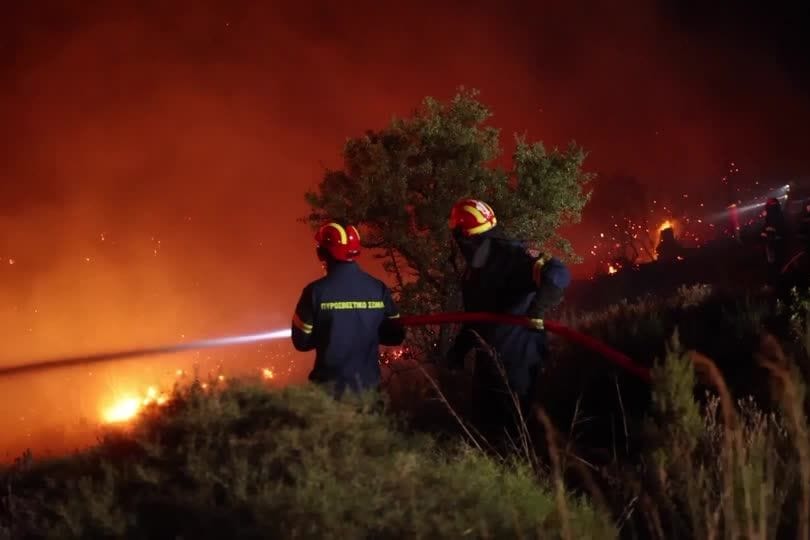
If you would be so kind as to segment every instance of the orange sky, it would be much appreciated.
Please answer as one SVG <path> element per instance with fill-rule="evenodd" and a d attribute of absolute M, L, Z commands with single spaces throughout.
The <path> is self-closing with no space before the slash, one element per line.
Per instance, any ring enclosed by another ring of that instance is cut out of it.
<path fill-rule="evenodd" d="M 0 151 L 0 332 L 4 344 L 0 362 L 176 341 L 188 337 L 248 332 L 286 325 L 300 288 L 320 274 L 307 227 L 295 221 L 306 212 L 302 192 L 316 184 L 325 166 L 337 166 L 344 139 L 386 124 L 393 114 L 407 114 L 427 94 L 447 99 L 459 84 L 479 88 L 508 144 L 515 130 L 555 146 L 575 139 L 589 150 L 588 170 L 633 173 L 652 190 L 692 189 L 718 178 L 726 158 L 739 159 L 751 170 L 779 175 L 807 171 L 809 100 L 765 54 L 722 39 L 691 41 L 657 11 L 630 1 L 623 10 L 608 2 L 566 7 L 537 1 L 531 8 L 466 2 L 356 3 L 325 8 L 302 2 L 117 2 L 114 9 L 99 3 L 54 2 L 47 15 L 19 6 L 0 25 L 0 122 L 8 136 Z M 114 390 L 150 384 L 192 360 L 173 359 L 103 367 L 1 381 L 0 452 L 17 451 L 30 432 L 52 443 L 83 414 L 91 418 Z M 293 355 L 286 344 L 273 344 L 262 350 L 210 352 L 211 362 L 241 358 L 244 365 L 277 364 L 303 378 L 311 366 L 311 355 Z M 570 232 L 581 249 L 601 219 L 586 212 L 584 225 Z"/>

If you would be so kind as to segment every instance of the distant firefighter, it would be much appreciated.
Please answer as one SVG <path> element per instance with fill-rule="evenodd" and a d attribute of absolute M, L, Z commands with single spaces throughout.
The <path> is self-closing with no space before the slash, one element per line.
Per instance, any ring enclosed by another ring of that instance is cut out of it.
<path fill-rule="evenodd" d="M 768 270 L 768 280 L 771 285 L 775 285 L 786 257 L 786 236 L 787 230 L 785 218 L 780 204 L 777 198 L 769 198 L 766 203 L 765 218 L 765 223 L 762 231 L 760 235 L 765 245 L 765 251 Z"/>
<path fill-rule="evenodd" d="M 676 259 L 682 255 L 683 249 L 679 242 L 675 239 L 673 227 L 669 227 L 662 230 L 660 240 L 656 249 L 657 256 L 658 260 L 667 261 Z"/>

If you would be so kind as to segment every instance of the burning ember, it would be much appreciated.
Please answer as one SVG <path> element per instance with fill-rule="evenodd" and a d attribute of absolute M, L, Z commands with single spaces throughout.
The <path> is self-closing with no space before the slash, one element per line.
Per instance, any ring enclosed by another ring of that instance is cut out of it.
<path fill-rule="evenodd" d="M 618 270 L 617 267 L 611 264 L 609 265 L 608 266 L 608 274 L 613 274 L 617 273 Z"/>
<path fill-rule="evenodd" d="M 276 376 L 275 375 L 272 369 L 267 368 L 263 368 L 262 371 L 262 377 L 265 379 L 272 379 Z"/>

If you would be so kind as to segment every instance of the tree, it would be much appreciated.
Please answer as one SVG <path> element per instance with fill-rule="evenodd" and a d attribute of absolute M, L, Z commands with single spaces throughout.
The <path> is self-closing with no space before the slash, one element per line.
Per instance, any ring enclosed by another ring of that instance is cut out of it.
<path fill-rule="evenodd" d="M 583 191 L 589 176 L 580 170 L 586 154 L 573 143 L 564 151 L 547 151 L 541 143 L 527 143 L 525 136 L 517 136 L 511 171 L 493 165 L 501 154 L 498 129 L 485 124 L 492 113 L 477 100 L 478 91 L 460 88 L 452 100 L 444 104 L 428 96 L 410 118 L 394 118 L 388 127 L 347 141 L 343 151 L 344 169 L 327 171 L 316 192 L 307 193 L 306 198 L 312 210 L 307 220 L 316 227 L 326 219 L 343 219 L 361 226 L 363 246 L 375 250 L 394 279 L 393 289 L 404 312 L 412 313 L 458 309 L 461 266 L 447 226 L 450 208 L 459 197 L 467 196 L 482 197 L 494 207 L 501 228 L 511 236 L 526 239 L 539 249 L 555 248 L 567 256 L 573 255 L 570 244 L 555 232 L 560 225 L 578 222 L 590 194 Z M 451 338 L 448 329 L 442 329 L 437 336 L 432 329 L 411 333 L 416 337 L 410 341 L 424 352 L 444 354 Z"/>

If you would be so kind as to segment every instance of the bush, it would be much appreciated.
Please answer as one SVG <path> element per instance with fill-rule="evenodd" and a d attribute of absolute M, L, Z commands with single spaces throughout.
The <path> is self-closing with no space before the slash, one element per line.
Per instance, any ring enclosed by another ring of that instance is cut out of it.
<path fill-rule="evenodd" d="M 810 526 L 810 442 L 807 429 L 807 400 L 805 392 L 808 335 L 806 298 L 797 292 L 789 304 L 781 306 L 767 298 L 738 298 L 703 287 L 681 289 L 674 297 L 663 300 L 650 297 L 615 305 L 601 312 L 568 317 L 567 322 L 603 340 L 653 369 L 652 387 L 624 375 L 598 357 L 569 344 L 557 344 L 551 365 L 542 377 L 540 401 L 552 411 L 556 426 L 569 426 L 567 447 L 576 459 L 590 464 L 610 500 L 622 531 L 627 537 L 660 538 L 762 538 L 807 537 Z"/>
<path fill-rule="evenodd" d="M 617 533 L 605 516 L 583 500 L 570 497 L 559 500 L 523 463 L 499 462 L 458 443 L 452 447 L 439 446 L 430 436 L 407 432 L 371 398 L 338 403 L 311 386 L 269 391 L 257 383 L 242 381 L 214 394 L 198 386 L 176 391 L 169 405 L 143 416 L 129 432 L 111 432 L 91 451 L 61 460 L 37 463 L 25 459 L 3 473 L 5 487 L 0 510 L 0 538 L 35 538 L 120 537 L 133 538 L 487 538 L 527 537 L 613 538 Z"/>
<path fill-rule="evenodd" d="M 795 535 L 801 529 L 805 538 L 807 529 L 806 492 L 810 488 L 805 481 L 807 434 L 803 415 L 794 417 L 795 409 L 784 414 L 763 412 L 752 398 L 733 401 L 718 370 L 708 358 L 678 349 L 676 340 L 665 362 L 655 368 L 652 407 L 645 435 L 647 446 L 638 469 L 643 473 L 646 484 L 635 496 L 643 495 L 653 502 L 645 508 L 643 521 L 653 536 L 672 538 L 775 538 Z M 693 398 L 696 368 L 714 383 L 716 392 L 708 396 L 702 408 Z M 786 407 L 793 407 L 800 396 L 793 394 L 783 402 Z"/>

